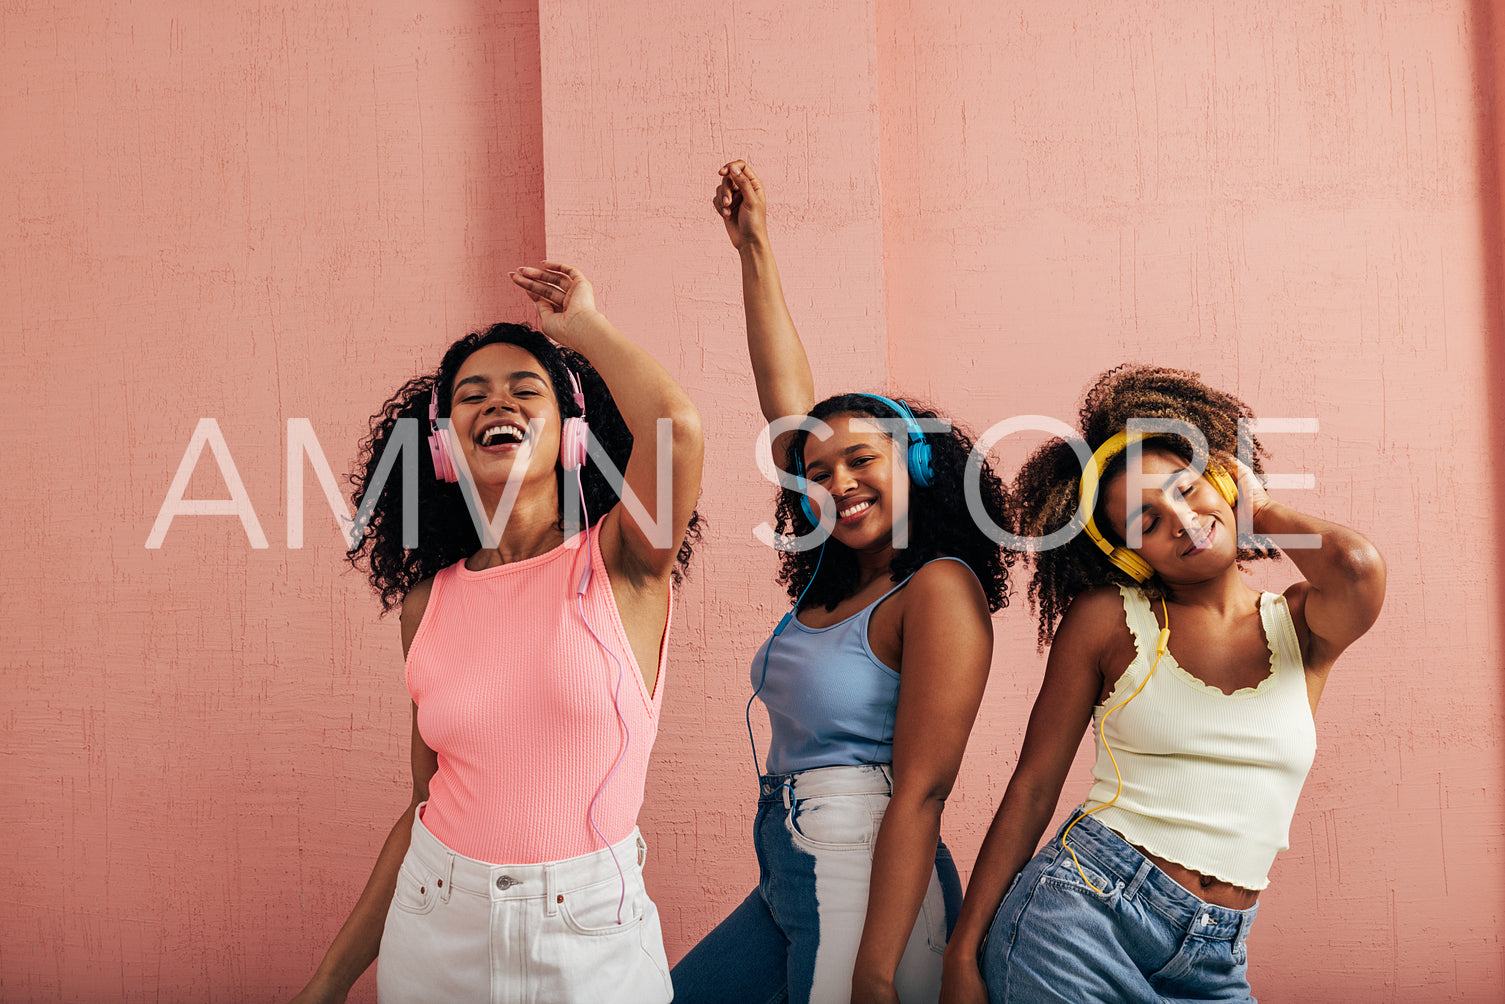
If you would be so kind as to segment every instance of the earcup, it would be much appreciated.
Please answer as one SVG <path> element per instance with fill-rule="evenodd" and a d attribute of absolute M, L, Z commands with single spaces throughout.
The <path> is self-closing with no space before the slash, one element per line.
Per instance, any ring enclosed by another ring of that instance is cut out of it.
<path fill-rule="evenodd" d="M 1122 547 L 1115 547 L 1105 555 L 1113 565 L 1138 582 L 1145 582 L 1153 576 L 1154 572 L 1153 567 L 1144 559 L 1132 550 Z"/>
<path fill-rule="evenodd" d="M 924 438 L 922 433 L 916 436 L 919 427 L 915 423 L 911 436 L 907 459 L 908 472 L 914 484 L 921 487 L 929 486 L 933 478 L 932 453 L 931 445 Z"/>
<path fill-rule="evenodd" d="M 584 467 L 587 457 L 587 443 L 588 423 L 582 418 L 565 418 L 562 424 L 560 446 L 560 462 L 566 471 L 578 471 Z"/>
<path fill-rule="evenodd" d="M 1236 506 L 1239 495 L 1236 481 L 1224 467 L 1214 461 L 1209 460 L 1204 476 L 1230 506 Z"/>
<path fill-rule="evenodd" d="M 439 480 L 449 483 L 458 483 L 458 476 L 456 468 L 451 458 L 446 436 L 442 431 L 428 436 L 436 476 Z"/>
<path fill-rule="evenodd" d="M 428 441 L 436 477 L 443 482 L 456 483 L 458 479 L 456 468 L 450 453 L 447 433 L 439 428 L 438 421 L 437 381 L 431 392 L 429 415 L 431 430 Z"/>

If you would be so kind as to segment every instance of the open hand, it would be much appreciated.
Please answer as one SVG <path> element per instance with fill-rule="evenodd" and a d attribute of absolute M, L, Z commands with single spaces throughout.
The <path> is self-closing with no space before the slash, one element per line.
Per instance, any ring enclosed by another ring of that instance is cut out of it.
<path fill-rule="evenodd" d="M 561 262 L 544 261 L 541 268 L 521 267 L 509 274 L 515 284 L 521 288 L 538 307 L 540 330 L 556 342 L 571 347 L 571 329 L 580 319 L 598 316 L 592 286 L 579 269 Z"/>
<path fill-rule="evenodd" d="M 748 244 L 766 242 L 766 200 L 764 188 L 760 180 L 745 161 L 735 160 L 720 168 L 721 180 L 716 189 L 712 203 L 721 217 L 733 246 L 740 251 Z"/>

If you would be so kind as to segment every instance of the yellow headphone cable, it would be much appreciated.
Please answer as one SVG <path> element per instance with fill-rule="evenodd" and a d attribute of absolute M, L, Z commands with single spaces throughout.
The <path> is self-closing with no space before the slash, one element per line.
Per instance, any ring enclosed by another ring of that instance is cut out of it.
<path fill-rule="evenodd" d="M 1160 631 L 1156 645 L 1156 654 L 1148 673 L 1132 694 L 1105 712 L 1098 724 L 1098 735 L 1109 755 L 1117 778 L 1117 789 L 1112 799 L 1079 815 L 1062 834 L 1060 840 L 1061 846 L 1069 852 L 1084 883 L 1099 894 L 1106 895 L 1106 891 L 1098 887 L 1087 877 L 1074 850 L 1067 843 L 1067 838 L 1075 825 L 1094 813 L 1115 803 L 1122 793 L 1122 777 L 1116 759 L 1106 737 L 1105 727 L 1109 716 L 1137 697 L 1147 684 L 1167 651 L 1170 636 L 1168 606 L 1162 595 L 1161 602 L 1165 625 Z"/>

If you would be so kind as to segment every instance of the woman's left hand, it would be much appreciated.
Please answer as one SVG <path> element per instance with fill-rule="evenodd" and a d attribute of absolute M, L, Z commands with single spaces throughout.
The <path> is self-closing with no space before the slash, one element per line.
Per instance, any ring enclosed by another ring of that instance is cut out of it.
<path fill-rule="evenodd" d="M 540 330 L 556 342 L 574 348 L 570 332 L 579 320 L 600 316 L 595 306 L 593 289 L 589 281 L 578 268 L 561 262 L 544 261 L 541 268 L 521 267 L 509 274 L 514 283 L 521 288 L 538 307 Z"/>

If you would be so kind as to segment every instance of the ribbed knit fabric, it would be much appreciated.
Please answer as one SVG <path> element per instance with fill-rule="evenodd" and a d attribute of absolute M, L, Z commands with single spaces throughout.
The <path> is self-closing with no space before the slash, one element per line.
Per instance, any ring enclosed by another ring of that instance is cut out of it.
<path fill-rule="evenodd" d="M 1113 766 L 1101 740 L 1106 735 L 1122 772 L 1123 788 L 1117 802 L 1096 812 L 1094 817 L 1146 852 L 1253 891 L 1266 888 L 1273 857 L 1288 846 L 1290 820 L 1315 753 L 1316 740 L 1299 643 L 1284 595 L 1265 592 L 1258 604 L 1270 654 L 1271 674 L 1256 686 L 1227 695 L 1190 675 L 1167 652 L 1139 695 L 1103 722 L 1103 714 L 1136 690 L 1153 662 L 1160 628 L 1150 604 L 1137 588 L 1121 587 L 1128 625 L 1136 640 L 1137 654 L 1107 700 L 1093 712 L 1098 736 L 1093 786 L 1084 805 L 1089 810 L 1112 800 L 1117 786 Z"/>
<path fill-rule="evenodd" d="M 407 659 L 407 684 L 418 709 L 418 731 L 439 758 L 422 821 L 434 836 L 459 854 L 495 864 L 532 864 L 583 855 L 624 839 L 635 826 L 662 699 L 668 628 L 666 624 L 654 694 L 648 693 L 621 622 L 601 554 L 597 532 L 591 532 L 588 559 L 579 534 L 544 555 L 475 572 L 458 563 L 438 573 Z M 575 598 L 586 559 L 593 566 L 583 610 L 597 633 L 620 661 L 619 665 L 586 628 Z M 595 804 L 593 831 L 587 811 L 626 742 L 627 754 Z M 613 706 L 614 689 L 630 735 L 630 744 Z"/>

